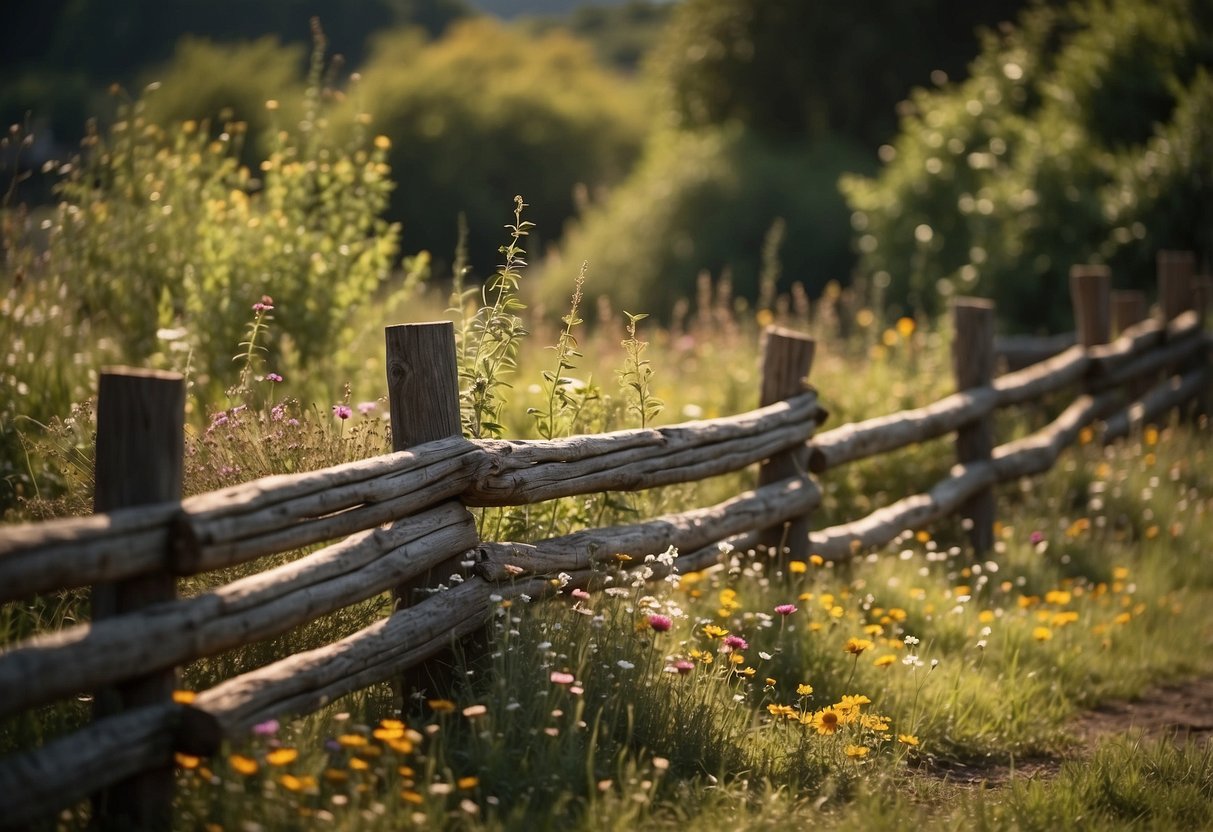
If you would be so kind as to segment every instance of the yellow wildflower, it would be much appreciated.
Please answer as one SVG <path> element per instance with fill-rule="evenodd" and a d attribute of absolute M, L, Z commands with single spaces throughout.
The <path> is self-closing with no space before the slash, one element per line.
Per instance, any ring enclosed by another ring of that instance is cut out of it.
<path fill-rule="evenodd" d="M 819 735 L 828 735 L 833 734 L 838 730 L 840 722 L 839 714 L 831 708 L 825 708 L 813 714 L 811 718 L 811 727 L 815 729 Z"/>
<path fill-rule="evenodd" d="M 298 750 L 293 748 L 279 748 L 269 752 L 266 756 L 267 763 L 277 766 L 282 766 L 287 765 L 297 759 L 299 755 Z"/>
<path fill-rule="evenodd" d="M 845 652 L 847 652 L 856 656 L 873 647 L 874 643 L 871 640 L 852 637 L 848 639 L 843 648 Z"/>
<path fill-rule="evenodd" d="M 247 776 L 255 774 L 259 770 L 259 765 L 255 759 L 239 754 L 232 754 L 229 758 L 229 763 L 232 769 L 241 774 Z"/>

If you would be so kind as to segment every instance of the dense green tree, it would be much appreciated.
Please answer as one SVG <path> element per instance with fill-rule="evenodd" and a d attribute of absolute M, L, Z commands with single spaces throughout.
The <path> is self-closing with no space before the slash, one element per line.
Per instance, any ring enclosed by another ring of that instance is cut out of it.
<path fill-rule="evenodd" d="M 168 2 L 147 0 L 50 0 L 36 3 L 17 3 L 15 9 L 6 9 L 4 25 L 0 27 L 0 118 L 5 124 L 21 121 L 29 112 L 40 127 L 49 128 L 65 143 L 82 134 L 86 118 L 103 114 L 96 92 L 115 82 L 130 87 L 151 68 L 169 61 L 180 39 L 187 35 L 220 43 L 232 43 L 271 36 L 306 49 L 311 42 L 310 18 L 318 16 L 328 36 L 330 51 L 344 56 L 348 64 L 357 65 L 365 57 L 368 38 L 379 29 L 416 24 L 435 36 L 472 11 L 463 0 L 183 0 Z M 300 57 L 297 71 L 302 74 L 306 62 Z"/>
<path fill-rule="evenodd" d="M 1073 263 L 1102 262 L 1112 265 L 1118 286 L 1152 288 L 1154 253 L 1161 247 L 1193 248 L 1205 261 L 1213 252 L 1208 207 L 1213 200 L 1208 67 L 1213 67 L 1213 10 L 1200 0 L 1091 0 L 1062 7 L 1039 7 L 1024 16 L 1020 25 L 989 36 L 968 80 L 933 91 L 917 91 L 896 141 L 884 151 L 887 164 L 875 179 L 850 178 L 844 182 L 863 266 L 896 302 L 935 311 L 950 292 L 991 296 L 999 303 L 1001 316 L 1027 329 L 1064 327 L 1070 320 L 1066 274 Z"/>
<path fill-rule="evenodd" d="M 477 274 L 490 275 L 497 264 L 496 249 L 515 194 L 523 195 L 531 206 L 526 215 L 536 224 L 526 247 L 535 256 L 544 242 L 557 239 L 575 208 L 575 195 L 581 186 L 589 189 L 621 179 L 638 153 L 645 127 L 643 104 L 633 83 L 598 66 L 589 47 L 561 32 L 532 38 L 487 17 L 455 24 L 442 39 L 430 42 L 416 31 L 399 31 L 378 37 L 352 105 L 372 115 L 376 129 L 392 139 L 390 161 L 398 185 L 392 196 L 391 216 L 403 223 L 406 249 L 429 249 L 438 263 L 449 260 L 455 249 L 459 214 L 465 215 L 471 233 L 469 251 Z"/>
<path fill-rule="evenodd" d="M 688 126 L 712 125 L 735 119 L 766 135 L 818 138 L 835 133 L 873 146 L 895 131 L 894 106 L 917 84 L 925 84 L 934 70 L 959 74 L 977 50 L 974 27 L 1012 17 L 1023 4 L 1022 0 L 982 0 L 960 4 L 926 0 L 875 0 L 863 3 L 839 3 L 820 0 L 686 0 L 675 9 L 671 25 L 654 55 L 653 66 L 679 125 Z"/>
<path fill-rule="evenodd" d="M 764 239 L 775 220 L 784 219 L 789 230 L 779 254 L 785 279 L 782 290 L 798 280 L 816 294 L 830 280 L 847 281 L 851 269 L 846 206 L 835 186 L 838 168 L 863 169 L 867 160 L 850 144 L 826 141 L 809 146 L 771 141 L 737 125 L 691 131 L 666 130 L 649 138 L 641 164 L 608 199 L 590 208 L 566 237 L 557 256 L 545 263 L 537 298 L 561 299 L 582 260 L 590 263 L 587 293 L 609 295 L 623 310 L 667 314 L 678 299 L 693 296 L 699 272 L 706 269 L 718 277 L 727 271 L 739 296 L 757 297 Z"/>

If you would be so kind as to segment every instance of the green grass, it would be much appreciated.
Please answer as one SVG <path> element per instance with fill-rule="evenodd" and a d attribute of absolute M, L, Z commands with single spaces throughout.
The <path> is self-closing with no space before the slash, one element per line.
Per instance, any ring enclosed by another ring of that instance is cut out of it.
<path fill-rule="evenodd" d="M 1127 738 L 1080 749 L 1067 726 L 1076 712 L 1110 698 L 1141 696 L 1157 683 L 1213 671 L 1211 615 L 1213 480 L 1206 422 L 1164 425 L 1106 449 L 1090 443 L 1071 449 L 1048 475 L 1000 487 L 995 551 L 975 559 L 958 521 L 906 532 L 890 545 L 838 566 L 807 560 L 781 568 L 764 553 L 733 552 L 720 566 L 654 584 L 636 584 L 622 566 L 603 569 L 590 593 L 564 589 L 552 602 L 497 602 L 483 643 L 451 658 L 447 680 L 407 699 L 402 714 L 390 685 L 376 686 L 308 716 L 268 725 L 209 760 L 180 759 L 179 828 L 384 829 L 418 826 L 476 829 L 763 829 L 808 823 L 838 829 L 927 828 L 1185 828 L 1208 823 L 1209 755 L 1203 750 Z M 505 355 L 488 370 L 492 401 L 467 399 L 468 412 L 516 437 L 591 432 L 741 412 L 758 404 L 758 327 L 771 317 L 707 294 L 702 314 L 666 328 L 602 314 L 594 328 L 511 319 L 507 342 L 494 344 L 491 308 L 524 314 L 509 298 L 519 277 L 512 275 L 504 297 L 486 298 L 481 323 L 461 328 L 465 356 Z M 340 397 L 355 408 L 347 421 L 323 404 L 309 409 L 266 386 L 246 403 L 194 401 L 196 419 L 187 439 L 186 493 L 203 492 L 273 473 L 308 470 L 385 452 L 391 441 L 370 381 Z M 841 290 L 784 323 L 808 329 L 821 340 L 812 379 L 835 425 L 929 403 L 950 391 L 947 342 L 937 326 L 886 325 Z M 719 501 L 753 485 L 752 470 L 698 484 L 480 513 L 485 539 L 531 539 Z M 826 472 L 818 527 L 852 519 L 930 485 L 952 462 L 946 439 Z M 33 471 L 48 470 L 64 490 L 23 504 L 30 518 L 88 512 L 92 411 L 84 406 L 27 442 Z M 183 668 L 182 687 L 201 690 L 230 675 L 342 637 L 387 613 L 386 598 L 375 598 L 272 640 Z M 69 593 L 0 608 L 0 645 L 86 617 L 86 594 Z M 81 723 L 87 703 L 71 702 L 0 722 L 5 750 L 27 747 Z M 1058 761 L 1057 774 L 989 789 L 962 787 L 944 775 L 962 765 L 978 772 L 1043 758 Z M 267 567 L 264 561 L 182 583 L 187 596 Z M 1039 413 L 1000 418 L 1001 440 L 1030 431 Z M 86 824 L 86 806 L 61 821 L 68 829 Z M 435 318 L 438 298 L 430 297 L 415 318 Z M 726 649 L 725 632 L 746 642 Z"/>

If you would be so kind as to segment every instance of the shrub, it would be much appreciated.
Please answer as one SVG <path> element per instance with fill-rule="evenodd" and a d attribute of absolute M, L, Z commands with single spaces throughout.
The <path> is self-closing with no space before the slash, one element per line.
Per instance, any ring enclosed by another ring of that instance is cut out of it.
<path fill-rule="evenodd" d="M 443 256 L 455 249 L 458 215 L 466 214 L 473 268 L 481 275 L 491 274 L 496 264 L 476 253 L 494 249 L 501 207 L 521 192 L 532 204 L 536 233 L 554 239 L 574 209 L 574 195 L 580 183 L 590 187 L 619 180 L 637 154 L 643 129 L 639 96 L 631 83 L 598 67 L 588 46 L 558 32 L 532 39 L 485 18 L 457 24 L 441 39 L 429 43 L 416 30 L 399 30 L 376 39 L 358 102 L 375 113 L 377 125 L 394 141 L 390 161 L 401 185 L 392 197 L 391 216 L 402 222 L 409 248 L 424 248 Z"/>
<path fill-rule="evenodd" d="M 213 139 L 205 122 L 160 125 L 146 117 L 147 97 L 120 105 L 120 118 L 107 130 L 92 127 L 79 157 L 59 167 L 58 206 L 39 222 L 19 206 L 4 207 L 4 266 L 13 279 L 4 289 L 0 336 L 11 347 L 4 356 L 3 381 L 17 396 L 5 397 L 0 415 L 0 473 L 16 492 L 30 474 L 16 438 L 19 416 L 45 423 L 93 392 L 96 371 L 104 363 L 152 365 L 185 371 L 205 404 L 216 402 L 240 372 L 231 360 L 253 316 L 250 307 L 266 294 L 272 297 L 276 320 L 257 342 L 275 356 L 269 369 L 288 377 L 292 392 L 312 398 L 328 398 L 331 377 L 351 357 L 340 351 L 352 313 L 381 287 L 396 257 L 399 229 L 381 218 L 392 185 L 385 159 L 391 142 L 382 136 L 372 139 L 361 121 L 345 139 L 327 121 L 329 106 L 320 85 L 321 61 L 317 53 L 298 125 L 276 131 L 269 139 L 270 152 L 256 174 L 238 162 L 247 130 L 233 122 Z M 397 291 L 410 291 L 409 279 Z"/>
<path fill-rule="evenodd" d="M 861 154 L 843 142 L 797 143 L 772 142 L 734 127 L 686 132 L 666 132 L 653 136 L 636 171 L 604 203 L 592 207 L 567 235 L 557 256 L 546 264 L 539 295 L 553 298 L 557 282 L 573 270 L 570 265 L 586 261 L 607 287 L 604 291 L 620 308 L 665 314 L 678 299 L 693 296 L 699 271 L 730 272 L 737 295 L 757 297 L 764 239 L 775 220 L 785 218 L 789 231 L 780 253 L 787 287 L 801 281 L 815 294 L 830 280 L 847 278 L 850 267 L 845 207 L 834 185 L 840 170 L 865 168 Z"/>
<path fill-rule="evenodd" d="M 1112 0 L 1037 8 L 999 36 L 990 35 L 966 82 L 916 93 L 897 140 L 881 152 L 887 164 L 876 178 L 847 177 L 842 184 L 853 214 L 863 269 L 890 286 L 889 300 L 934 312 L 952 291 L 995 297 L 1001 314 L 1020 328 L 1058 328 L 1070 322 L 1067 275 L 1072 263 L 1109 263 L 1122 287 L 1152 287 L 1154 248 L 1164 246 L 1192 249 L 1206 259 L 1212 252 L 1207 224 L 1199 221 L 1211 199 L 1208 142 L 1201 144 L 1209 111 L 1206 68 L 1213 65 L 1213 19 L 1202 4 L 1181 0 L 1153 4 L 1132 0 Z M 1194 208 L 1197 215 L 1180 216 L 1176 209 Z"/>

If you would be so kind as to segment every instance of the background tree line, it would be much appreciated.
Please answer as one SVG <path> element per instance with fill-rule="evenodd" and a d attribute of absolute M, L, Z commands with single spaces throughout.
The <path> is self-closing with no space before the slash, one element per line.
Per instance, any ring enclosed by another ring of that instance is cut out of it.
<path fill-rule="evenodd" d="M 161 124 L 203 120 L 217 136 L 236 121 L 246 125 L 241 157 L 252 170 L 271 152 L 276 131 L 301 119 L 310 15 L 321 16 L 331 52 L 345 57 L 324 82 L 337 105 L 325 113 L 339 131 L 370 124 L 392 140 L 387 155 L 394 187 L 385 219 L 401 224 L 403 251 L 427 250 L 439 276 L 450 273 L 462 214 L 474 274 L 491 273 L 504 216 L 515 192 L 526 195 L 537 228 L 530 247 L 544 267 L 530 290 L 557 308 L 582 259 L 591 262 L 591 293 L 609 293 L 624 307 L 662 313 L 691 292 L 700 271 L 729 275 L 740 297 L 757 298 L 764 242 L 782 221 L 782 284 L 801 280 L 815 295 L 828 280 L 847 281 L 857 267 L 900 309 L 932 311 L 953 291 L 991 293 L 1027 329 L 1065 321 L 1064 273 L 1071 261 L 1106 260 L 1126 286 L 1146 280 L 1148 253 L 1161 244 L 1210 253 L 1209 70 L 1213 37 L 1209 5 L 1198 0 L 1075 0 L 1069 2 L 889 0 L 860 4 L 767 0 L 692 0 L 581 5 L 558 17 L 521 19 L 507 25 L 461 0 L 265 0 L 258 2 L 52 0 L 15 9 L 0 39 L 0 110 L 10 123 L 31 112 L 34 125 L 72 143 L 89 115 L 107 116 L 113 105 L 103 92 L 115 81 L 140 98 L 145 118 Z"/>

